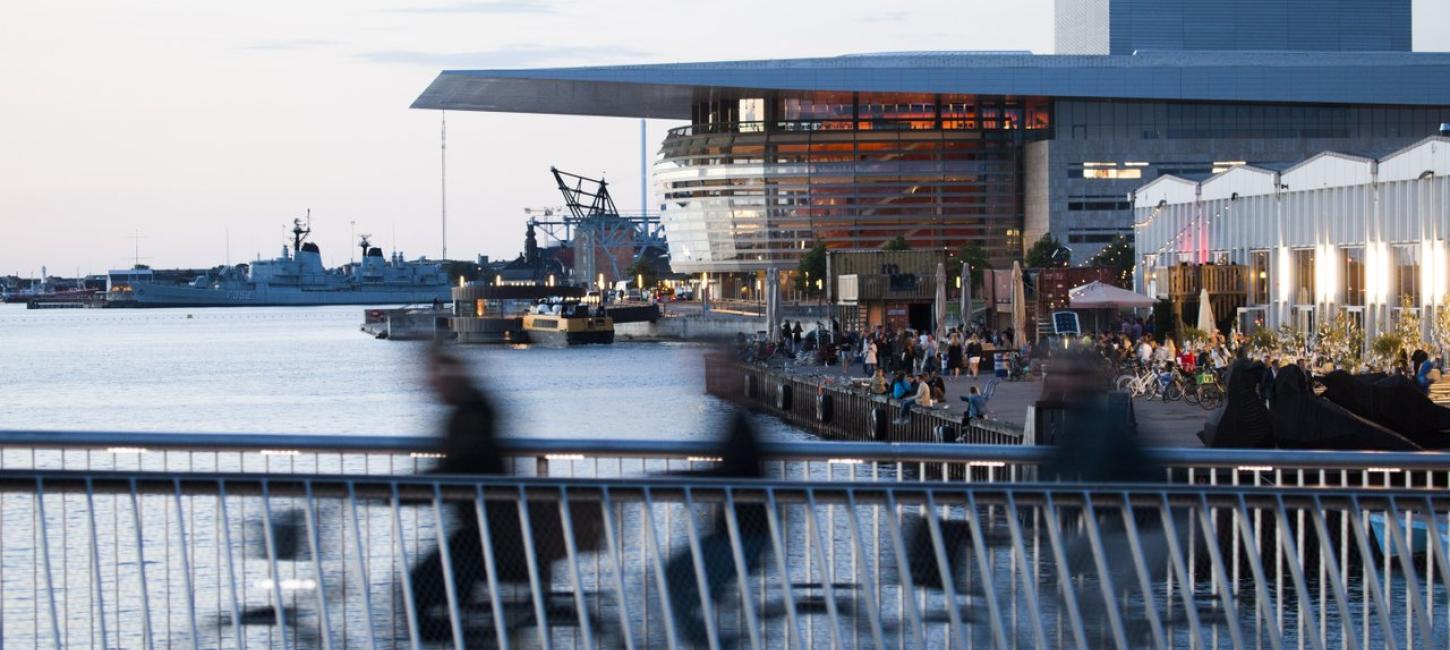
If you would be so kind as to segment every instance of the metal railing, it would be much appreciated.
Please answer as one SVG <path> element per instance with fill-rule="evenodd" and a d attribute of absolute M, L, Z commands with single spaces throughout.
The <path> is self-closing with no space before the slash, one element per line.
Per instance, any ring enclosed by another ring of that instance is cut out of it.
<path fill-rule="evenodd" d="M 0 470 L 50 470 L 191 473 L 413 475 L 428 472 L 439 457 L 439 439 L 425 436 L 390 436 L 33 431 L 0 431 Z M 795 441 L 759 443 L 766 476 L 788 480 L 1025 482 L 1037 479 L 1036 468 L 1052 459 L 1052 447 L 988 444 Z M 1371 452 L 1166 448 L 1146 450 L 1150 459 L 1163 468 L 1166 482 L 1217 485 L 1303 486 L 1450 487 L 1450 454 L 1437 452 Z M 638 477 L 708 467 L 718 449 L 710 439 L 660 440 L 503 438 L 497 442 L 513 475 L 578 478 Z"/>
<path fill-rule="evenodd" d="M 592 648 L 711 647 L 1028 647 L 1426 647 L 1450 643 L 1450 544 L 1446 538 L 1450 501 L 1441 490 L 1416 488 L 897 482 L 748 481 L 677 477 L 608 479 L 317 475 L 8 469 L 1 471 L 0 637 L 8 647 L 571 647 Z"/>

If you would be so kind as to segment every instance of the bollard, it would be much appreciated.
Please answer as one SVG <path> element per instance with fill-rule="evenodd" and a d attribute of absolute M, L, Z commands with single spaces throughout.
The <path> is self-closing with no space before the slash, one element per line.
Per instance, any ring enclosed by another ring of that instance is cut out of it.
<path fill-rule="evenodd" d="M 869 422 L 871 436 L 873 440 L 883 441 L 886 439 L 887 423 L 889 417 L 885 407 L 876 406 L 869 411 Z"/>
<path fill-rule="evenodd" d="M 833 414 L 832 411 L 833 404 L 831 395 L 827 394 L 822 390 L 818 390 L 816 398 L 816 417 L 819 422 L 824 423 L 830 422 Z"/>

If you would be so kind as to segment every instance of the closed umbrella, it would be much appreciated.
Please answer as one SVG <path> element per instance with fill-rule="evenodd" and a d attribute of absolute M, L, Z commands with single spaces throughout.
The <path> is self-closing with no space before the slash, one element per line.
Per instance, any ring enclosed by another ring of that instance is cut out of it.
<path fill-rule="evenodd" d="M 766 271 L 767 285 L 765 297 L 765 314 L 767 329 L 767 339 L 773 343 L 778 342 L 781 338 L 780 325 L 780 317 L 778 301 L 778 270 L 773 268 Z"/>
<path fill-rule="evenodd" d="M 1025 291 L 1023 283 L 1023 273 L 1020 262 L 1014 261 L 1011 273 L 1011 295 L 1012 327 L 1014 331 L 1014 345 L 1020 348 L 1027 340 L 1025 332 L 1026 324 L 1026 318 Z"/>
<path fill-rule="evenodd" d="M 946 274 L 944 262 L 938 262 L 936 273 L 936 291 L 934 303 L 935 331 L 937 337 L 941 337 L 947 329 L 947 305 Z"/>
<path fill-rule="evenodd" d="M 971 320 L 972 291 L 971 278 L 971 269 L 969 264 L 964 262 L 961 271 L 961 282 L 960 311 L 963 330 L 970 324 Z"/>
<path fill-rule="evenodd" d="M 1209 336 L 1216 334 L 1216 323 L 1210 302 L 1208 293 L 1205 287 L 1200 293 L 1197 328 Z"/>

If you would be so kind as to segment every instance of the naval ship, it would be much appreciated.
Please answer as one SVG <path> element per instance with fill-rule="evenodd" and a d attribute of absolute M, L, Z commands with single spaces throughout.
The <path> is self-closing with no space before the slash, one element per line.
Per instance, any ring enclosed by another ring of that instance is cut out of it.
<path fill-rule="evenodd" d="M 317 244 L 305 240 L 311 234 L 310 221 L 306 226 L 301 219 L 294 219 L 292 249 L 284 245 L 280 257 L 228 268 L 216 275 L 201 275 L 189 284 L 165 284 L 152 281 L 133 282 L 128 295 L 116 297 L 127 306 L 146 307 L 303 306 L 334 305 L 375 305 L 446 302 L 450 299 L 450 285 L 442 264 L 421 260 L 409 262 L 396 253 L 388 260 L 380 248 L 371 246 L 365 234 L 359 245 L 363 252 L 361 263 L 334 270 L 324 268 Z"/>

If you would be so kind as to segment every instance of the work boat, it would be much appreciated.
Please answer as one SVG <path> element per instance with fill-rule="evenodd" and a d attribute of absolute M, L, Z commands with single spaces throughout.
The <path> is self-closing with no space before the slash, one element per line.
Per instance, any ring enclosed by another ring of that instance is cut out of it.
<path fill-rule="evenodd" d="M 424 304 L 450 301 L 450 284 L 441 263 L 424 260 L 406 261 L 396 252 L 387 260 L 380 248 L 371 246 L 365 234 L 360 241 L 363 256 L 361 262 L 330 271 L 324 267 L 318 245 L 305 240 L 312 230 L 300 219 L 294 219 L 292 249 L 284 245 L 280 257 L 225 268 L 219 272 L 199 276 L 188 284 L 169 284 L 150 281 L 135 282 L 125 301 L 131 306 L 150 307 L 290 306 Z"/>
<path fill-rule="evenodd" d="M 601 308 L 596 312 L 587 304 L 576 301 L 536 305 L 523 316 L 523 328 L 531 342 L 558 345 L 569 345 L 595 343 L 608 344 L 614 341 L 613 321 Z"/>

